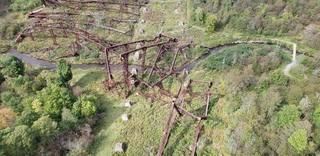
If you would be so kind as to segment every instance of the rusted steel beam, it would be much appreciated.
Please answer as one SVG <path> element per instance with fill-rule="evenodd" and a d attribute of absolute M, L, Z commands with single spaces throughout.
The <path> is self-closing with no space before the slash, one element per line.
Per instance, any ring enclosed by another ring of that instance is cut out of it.
<path fill-rule="evenodd" d="M 145 6 L 144 4 L 136 3 L 138 4 L 132 3 L 124 3 L 111 1 L 99 0 L 84 0 L 80 1 L 72 0 L 64 0 L 68 2 L 81 3 L 101 3 L 112 4 L 123 5 L 123 4 L 127 6 L 134 6 L 138 7 Z"/>
<path fill-rule="evenodd" d="M 189 112 L 183 108 L 179 106 L 177 106 L 179 109 L 180 113 L 194 118 L 200 120 L 206 118 L 204 117 L 200 117 L 193 114 Z"/>
<path fill-rule="evenodd" d="M 52 19 L 61 21 L 68 21 L 79 22 L 87 24 L 87 23 L 91 23 L 91 21 L 85 20 L 78 20 L 70 18 L 66 18 L 66 17 L 75 16 L 87 16 L 92 18 L 93 21 L 94 19 L 94 15 L 88 14 L 73 13 L 55 12 L 47 12 L 45 13 L 39 13 L 31 14 L 31 13 L 27 16 L 30 18 L 37 18 L 41 20 L 46 19 Z M 104 19 L 116 21 L 119 23 L 124 22 L 137 21 L 134 19 L 116 19 L 108 17 L 102 17 L 102 19 Z M 39 23 L 39 21 L 37 21 L 33 23 Z"/>
<path fill-rule="evenodd" d="M 171 74 L 174 70 L 174 68 L 178 54 L 181 50 L 179 47 L 179 50 L 176 51 L 175 54 L 174 58 L 172 62 L 172 64 L 170 68 L 170 72 Z"/>
<path fill-rule="evenodd" d="M 29 34 L 29 35 L 32 41 L 34 41 L 34 37 L 32 33 Z"/>
<path fill-rule="evenodd" d="M 164 34 L 160 34 L 158 35 L 152 39 L 150 40 L 142 40 L 134 41 L 122 44 L 118 44 L 108 47 L 108 49 L 119 49 L 117 48 L 122 47 L 126 45 L 131 45 L 139 43 L 144 43 L 142 44 L 151 43 L 153 44 L 157 42 L 155 41 L 159 41 L 159 39 L 164 38 L 171 39 L 174 41 L 176 41 L 172 39 L 173 38 L 169 38 L 163 35 Z M 142 48 L 141 46 L 140 48 Z"/>
<path fill-rule="evenodd" d="M 145 85 L 149 88 L 152 89 L 152 86 L 148 83 L 142 79 L 137 76 L 132 77 L 140 81 L 140 83 L 144 84 Z"/>
<path fill-rule="evenodd" d="M 156 68 L 157 61 L 160 59 L 161 55 L 161 54 L 163 51 L 162 52 L 161 47 L 157 46 L 159 47 L 159 51 L 157 56 L 153 64 L 152 68 L 148 77 L 147 82 L 150 82 L 151 77 L 153 73 Z"/>
<path fill-rule="evenodd" d="M 137 20 L 133 19 L 123 20 L 125 19 L 113 19 L 115 18 L 111 19 L 112 21 L 121 22 L 135 23 L 137 23 Z"/>
<path fill-rule="evenodd" d="M 181 93 L 180 99 L 181 107 L 183 107 L 185 99 L 186 93 L 187 95 L 187 90 L 189 87 L 192 81 L 193 80 L 189 79 L 187 81 L 183 83 L 184 89 L 182 91 L 182 95 Z"/>
<path fill-rule="evenodd" d="M 37 24 L 33 25 L 41 28 L 43 28 L 43 26 L 47 26 L 53 30 L 58 30 L 58 31 L 71 33 L 77 36 L 80 36 L 86 40 L 93 43 L 99 47 L 102 48 L 104 48 L 104 46 L 99 43 L 107 43 L 109 45 L 114 45 L 114 43 L 107 41 L 101 38 L 86 31 L 82 29 L 78 28 L 66 23 L 62 22 L 54 22 L 52 23 Z M 66 27 L 71 29 L 72 30 L 66 29 L 61 29 L 61 25 L 62 25 Z M 57 26 L 57 28 L 53 27 L 51 26 Z M 84 34 L 82 34 L 78 33 L 80 32 Z"/>
<path fill-rule="evenodd" d="M 77 56 L 73 53 L 71 53 L 69 54 L 57 57 L 55 59 L 65 58 Z"/>
<path fill-rule="evenodd" d="M 196 152 L 197 144 L 200 132 L 202 128 L 201 121 L 202 120 L 198 120 L 197 123 L 196 129 L 195 130 L 195 134 L 194 143 L 192 147 L 192 154 L 190 155 L 195 156 Z"/>
<path fill-rule="evenodd" d="M 41 9 L 34 11 L 30 12 L 27 16 L 29 18 L 44 18 L 50 16 L 57 15 L 62 16 L 60 15 L 67 16 L 65 15 L 69 16 L 74 15 L 89 16 L 91 17 L 95 16 L 91 14 L 87 14 L 72 12 L 40 12 L 44 9 L 42 7 Z"/>
<path fill-rule="evenodd" d="M 156 86 L 160 84 L 166 79 L 170 76 L 172 76 L 173 73 L 168 73 L 170 74 L 166 75 L 159 80 L 150 86 L 152 86 L 152 87 Z"/>
<path fill-rule="evenodd" d="M 163 134 L 160 144 L 158 151 L 158 156 L 162 156 L 163 153 L 168 141 L 172 128 L 171 129 L 169 128 L 174 126 L 170 126 L 171 121 L 173 116 L 173 112 L 174 106 L 175 105 L 174 102 L 172 102 L 170 107 L 170 111 L 169 112 L 167 121 Z M 176 124 L 174 123 L 176 122 L 172 122 L 173 123 L 172 125 Z"/>
<path fill-rule="evenodd" d="M 145 66 L 146 54 L 147 48 L 142 49 L 143 53 L 142 54 L 142 63 L 141 64 L 143 72 L 146 68 Z"/>
<path fill-rule="evenodd" d="M 174 107 L 180 118 L 181 115 L 182 117 L 183 115 L 175 103 L 174 106 Z"/>
<path fill-rule="evenodd" d="M 171 36 L 165 34 L 161 34 L 162 37 L 165 37 L 174 39 L 176 42 L 181 41 L 181 39 L 179 38 L 175 38 Z"/>
<path fill-rule="evenodd" d="M 88 37 L 75 31 L 68 30 L 62 29 L 52 29 L 55 30 L 63 31 L 74 34 L 76 36 L 83 38 L 85 40 L 90 42 L 94 44 L 101 49 L 104 49 L 105 47 L 105 46 L 100 44 L 99 41 L 100 40 L 95 40 Z"/>
<path fill-rule="evenodd" d="M 109 81 L 113 80 L 113 76 L 112 76 L 110 68 L 109 53 L 105 47 L 104 51 L 105 49 L 105 65 L 106 71 L 108 75 Z"/>
<path fill-rule="evenodd" d="M 66 15 L 70 16 L 71 15 L 79 15 L 83 16 L 83 14 L 71 13 L 70 14 L 60 13 L 59 14 L 54 12 L 49 12 L 51 13 L 44 13 L 30 14 L 29 13 L 28 18 L 34 18 L 49 19 L 53 19 L 61 21 L 67 21 L 78 22 L 82 24 L 90 25 L 103 28 L 109 30 L 111 30 L 116 31 L 121 33 L 125 33 L 126 32 L 110 27 L 96 24 L 86 20 L 77 20 L 69 18 L 65 18 Z M 128 20 L 122 19 L 114 19 L 104 18 L 102 19 L 107 19 L 119 22 L 136 22 L 136 20 L 131 20 L 133 19 Z M 86 15 L 92 17 L 94 16 L 92 15 Z"/>
<path fill-rule="evenodd" d="M 210 98 L 210 94 L 207 94 L 206 101 L 206 111 L 205 115 L 207 118 L 208 114 L 208 111 Z"/>
<path fill-rule="evenodd" d="M 144 46 L 140 48 L 135 49 L 127 51 L 124 53 L 123 53 L 119 55 L 124 55 L 132 53 L 143 49 L 148 48 L 159 46 L 167 44 L 173 42 L 171 41 L 165 41 L 167 42 L 163 42 L 155 44 Z"/>
<path fill-rule="evenodd" d="M 129 11 L 125 10 L 117 9 L 105 6 L 101 6 L 101 4 L 99 8 L 99 6 L 92 5 L 88 5 L 88 3 L 64 3 L 55 1 L 55 3 L 59 5 L 60 6 L 62 6 L 74 9 L 78 9 L 95 10 L 105 10 L 119 12 L 123 13 L 130 14 L 134 15 L 139 16 L 139 13 Z"/>
<path fill-rule="evenodd" d="M 64 37 L 67 37 L 67 33 L 64 31 L 63 30 Z M 63 29 L 63 24 L 61 23 L 59 24 L 61 29 Z"/>
<path fill-rule="evenodd" d="M 124 89 L 125 97 L 127 97 L 130 91 L 128 85 L 128 83 L 130 83 L 128 79 L 128 72 L 129 74 L 128 68 L 128 64 L 129 56 L 128 54 L 126 55 L 122 55 L 121 57 L 123 69 L 123 79 Z"/>
<path fill-rule="evenodd" d="M 32 34 L 48 33 L 48 36 L 44 36 L 41 38 L 52 38 L 52 37 L 49 30 L 50 30 L 49 28 L 48 30 L 44 30 L 34 31 L 27 32 L 23 34 L 25 37 L 30 37 L 32 40 L 32 37 L 36 37 Z M 66 38 L 64 34 L 61 35 L 59 34 L 60 30 L 54 29 L 51 30 L 55 30 L 55 34 L 54 34 L 56 38 Z"/>
<path fill-rule="evenodd" d="M 164 95 L 171 98 L 174 98 L 174 95 L 173 95 L 167 91 L 163 88 L 162 83 L 157 85 L 159 87 L 159 91 L 158 92 L 162 95 Z"/>
<path fill-rule="evenodd" d="M 45 8 L 43 7 L 41 8 L 40 8 L 34 11 L 32 11 L 28 14 L 34 14 L 39 13 Z"/>
<path fill-rule="evenodd" d="M 37 49 L 37 51 L 47 51 L 55 49 L 53 48 L 58 48 L 62 46 L 63 45 L 65 44 L 60 44 L 58 45 L 51 45 L 48 47 Z M 34 51 L 28 51 L 31 52 L 36 52 Z"/>
<path fill-rule="evenodd" d="M 53 31 L 53 29 L 49 29 L 49 31 L 51 35 L 53 42 L 54 45 L 57 45 L 56 37 Z"/>

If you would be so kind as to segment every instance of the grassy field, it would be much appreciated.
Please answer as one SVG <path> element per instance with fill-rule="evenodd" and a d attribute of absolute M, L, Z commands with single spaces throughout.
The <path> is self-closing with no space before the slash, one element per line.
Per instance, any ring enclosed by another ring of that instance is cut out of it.
<path fill-rule="evenodd" d="M 105 78 L 105 73 L 103 70 L 95 69 L 85 70 L 77 69 L 73 71 L 73 78 L 70 82 L 71 86 L 75 87 L 78 86 L 80 87 L 82 92 L 93 92 L 97 98 L 102 107 L 102 114 L 98 115 L 102 118 L 98 122 L 96 127 L 94 128 L 93 133 L 95 135 L 95 139 L 93 141 L 91 146 L 87 151 L 93 155 L 107 155 L 112 153 L 115 143 L 119 137 L 119 135 L 123 126 L 120 121 L 121 115 L 126 111 L 123 107 L 124 103 L 118 96 L 112 93 L 105 92 L 103 85 L 101 83 Z"/>

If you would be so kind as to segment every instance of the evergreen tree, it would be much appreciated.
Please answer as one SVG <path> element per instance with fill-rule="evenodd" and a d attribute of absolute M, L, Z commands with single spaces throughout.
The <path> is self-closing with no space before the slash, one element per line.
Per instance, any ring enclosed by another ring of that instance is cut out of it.
<path fill-rule="evenodd" d="M 63 59 L 59 59 L 61 60 L 58 60 L 57 64 L 57 68 L 59 76 L 59 78 L 57 80 L 58 84 L 61 85 L 60 83 L 66 83 L 73 78 L 72 77 L 71 65 L 66 62 L 67 61 Z"/>

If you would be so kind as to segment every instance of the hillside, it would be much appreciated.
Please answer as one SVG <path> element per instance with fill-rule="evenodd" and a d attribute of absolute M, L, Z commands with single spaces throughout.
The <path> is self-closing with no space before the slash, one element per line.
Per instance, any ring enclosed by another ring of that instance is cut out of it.
<path fill-rule="evenodd" d="M 320 25 L 320 2 L 316 0 L 305 1 L 295 0 L 266 0 L 256 1 L 244 0 L 240 1 L 226 0 L 132 0 L 128 1 L 118 0 L 88 1 L 66 0 L 62 1 L 46 0 L 45 8 L 40 0 L 23 1 L 19 0 L 7 0 L 1 4 L 0 17 L 0 51 L 5 52 L 9 47 L 43 60 L 57 62 L 56 69 L 50 70 L 40 67 L 33 67 L 9 54 L 2 54 L 0 58 L 0 155 L 134 155 L 158 155 L 165 139 L 163 155 L 320 155 L 320 71 Z M 296 60 L 292 61 L 292 44 L 297 44 L 298 52 Z M 95 67 L 78 68 L 73 64 L 98 63 Z M 124 151 L 115 152 L 116 143 L 124 143 Z M 129 100 L 133 106 L 124 107 Z M 189 70 L 181 70 L 184 66 Z M 127 122 L 122 120 L 128 116 Z"/>

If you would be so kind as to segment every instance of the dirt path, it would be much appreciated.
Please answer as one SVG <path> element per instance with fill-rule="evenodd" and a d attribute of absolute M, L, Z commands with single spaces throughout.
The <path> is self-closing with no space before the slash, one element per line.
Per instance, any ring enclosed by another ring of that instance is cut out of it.
<path fill-rule="evenodd" d="M 279 39 L 271 39 L 270 37 L 270 40 L 274 41 L 278 41 L 283 42 L 288 44 L 292 44 L 293 48 L 291 49 L 293 49 L 292 54 L 292 62 L 286 66 L 286 68 L 284 70 L 284 74 L 289 77 L 291 77 L 290 72 L 291 69 L 297 65 L 296 56 L 296 51 L 297 47 L 296 43 L 294 43 L 292 42 Z"/>

